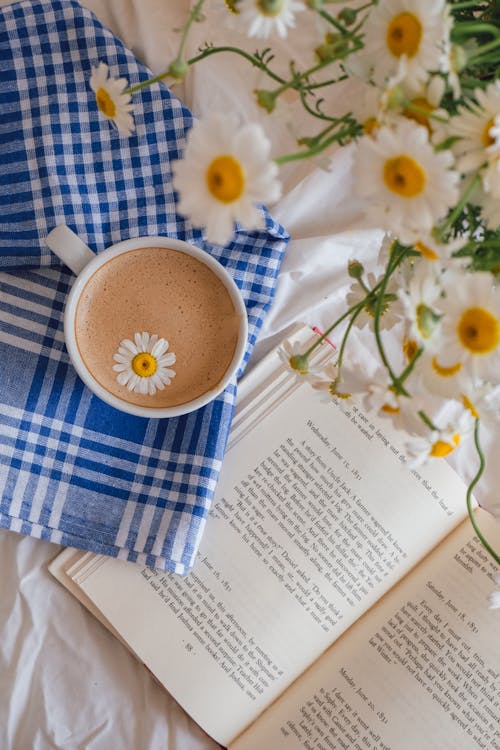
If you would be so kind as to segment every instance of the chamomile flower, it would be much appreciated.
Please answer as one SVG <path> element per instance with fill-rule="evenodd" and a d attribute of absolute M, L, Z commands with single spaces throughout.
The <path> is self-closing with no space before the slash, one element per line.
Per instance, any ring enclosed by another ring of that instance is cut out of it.
<path fill-rule="evenodd" d="M 237 5 L 238 13 L 237 20 L 247 28 L 248 37 L 267 38 L 275 34 L 282 38 L 287 36 L 288 30 L 295 27 L 295 14 L 305 10 L 304 3 L 299 0 L 240 0 Z"/>
<path fill-rule="evenodd" d="M 169 344 L 164 338 L 159 338 L 157 334 L 150 335 L 146 332 L 134 334 L 134 341 L 127 339 L 121 341 L 117 352 L 113 358 L 117 364 L 112 367 L 117 374 L 117 380 L 120 385 L 125 386 L 130 390 L 145 395 L 154 395 L 157 390 L 163 390 L 165 386 L 170 384 L 172 379 L 175 375 L 175 371 L 169 368 L 177 361 L 174 352 L 168 352 Z"/>
<path fill-rule="evenodd" d="M 95 94 L 97 106 L 103 115 L 111 121 L 122 135 L 129 136 L 135 129 L 133 118 L 131 114 L 133 107 L 130 93 L 124 93 L 127 83 L 125 78 L 116 79 L 110 76 L 107 64 L 101 61 L 97 67 L 93 67 L 89 82 L 91 89 Z"/>
<path fill-rule="evenodd" d="M 376 5 L 371 12 L 365 27 L 365 47 L 362 55 L 373 62 L 373 79 L 380 84 L 393 74 L 401 58 L 405 56 L 407 60 L 407 79 L 410 85 L 416 86 L 427 80 L 430 71 L 440 71 L 444 63 L 443 56 L 449 33 L 446 17 L 444 0 L 386 0 Z"/>
<path fill-rule="evenodd" d="M 378 413 L 382 416 L 392 416 L 398 414 L 401 408 L 400 400 L 401 396 L 395 392 L 391 382 L 386 376 L 384 380 L 374 381 L 370 382 L 366 396 L 365 394 L 364 402 L 367 409 Z"/>
<path fill-rule="evenodd" d="M 187 143 L 183 159 L 175 162 L 173 184 L 179 195 L 179 212 L 188 217 L 195 226 L 205 227 L 207 240 L 224 246 L 231 239 L 234 229 L 234 222 L 238 222 L 246 229 L 264 228 L 264 216 L 257 204 L 277 201 L 282 191 L 277 177 L 278 167 L 269 159 L 271 144 L 260 125 L 249 123 L 239 127 L 236 120 L 229 115 L 216 113 L 204 120 L 196 123 L 188 134 Z"/>
<path fill-rule="evenodd" d="M 373 137 L 362 137 L 358 142 L 354 159 L 355 191 L 366 201 L 366 214 L 375 224 L 391 231 L 404 242 L 411 243 L 416 232 L 429 231 L 458 201 L 458 174 L 452 170 L 453 158 L 449 151 L 435 152 L 430 142 L 427 129 L 405 118 L 399 118 L 396 127 L 381 127 Z"/>
<path fill-rule="evenodd" d="M 395 282 L 391 279 L 386 287 L 384 298 L 381 307 L 380 324 L 380 328 L 388 330 L 401 320 L 402 314 L 402 307 L 397 295 L 397 288 Z M 381 279 L 376 277 L 374 273 L 368 273 L 363 286 L 357 280 L 353 282 L 346 297 L 346 304 L 349 309 L 359 303 L 367 296 L 367 290 L 372 290 L 378 284 Z M 378 297 L 377 292 L 374 295 L 367 298 L 361 311 L 358 315 L 355 322 L 358 327 L 362 328 L 368 325 L 373 330 Z"/>
<path fill-rule="evenodd" d="M 500 289 L 493 286 L 491 274 L 477 272 L 469 274 L 449 270 L 444 276 L 443 285 L 446 296 L 438 301 L 437 306 L 442 315 L 440 335 L 439 360 L 441 365 L 445 367 L 456 366 L 459 362 L 473 378 L 497 380 L 500 366 Z"/>
<path fill-rule="evenodd" d="M 278 350 L 278 354 L 283 363 L 294 372 L 294 373 L 302 378 L 310 373 L 310 369 L 309 358 L 304 356 L 304 345 L 294 340 L 285 340 Z"/>
<path fill-rule="evenodd" d="M 409 323 L 409 337 L 417 342 L 424 345 L 432 338 L 436 331 L 440 317 L 435 306 L 437 300 L 442 292 L 439 275 L 435 271 L 433 267 L 421 261 L 417 264 L 406 288 L 399 290 L 398 294 L 403 305 L 406 317 Z"/>
<path fill-rule="evenodd" d="M 428 431 L 426 435 L 417 436 L 406 442 L 406 450 L 410 458 L 409 467 L 415 468 L 425 463 L 431 458 L 444 458 L 450 455 L 463 441 L 470 433 L 473 427 L 472 416 L 457 404 L 456 416 L 443 425 L 436 425 L 436 429 Z"/>
<path fill-rule="evenodd" d="M 446 398 L 460 399 L 461 394 L 464 388 L 464 376 L 462 364 L 460 362 L 447 366 L 440 364 L 439 352 L 425 349 L 418 361 L 415 372 L 414 379 L 421 385 L 421 389 L 428 393 Z"/>
<path fill-rule="evenodd" d="M 475 103 L 471 102 L 466 106 L 459 108 L 458 114 L 449 121 L 448 136 L 457 136 L 459 140 L 452 147 L 457 159 L 457 168 L 464 173 L 474 172 L 487 162 L 500 156 L 500 151 L 496 137 L 496 118 L 500 113 L 500 82 L 496 81 L 483 89 L 476 89 L 474 93 Z"/>
<path fill-rule="evenodd" d="M 418 232 L 411 244 L 421 255 L 426 261 L 434 262 L 439 261 L 439 266 L 451 259 L 454 253 L 466 244 L 469 238 L 466 234 L 460 236 L 443 243 L 438 241 L 430 232 Z"/>

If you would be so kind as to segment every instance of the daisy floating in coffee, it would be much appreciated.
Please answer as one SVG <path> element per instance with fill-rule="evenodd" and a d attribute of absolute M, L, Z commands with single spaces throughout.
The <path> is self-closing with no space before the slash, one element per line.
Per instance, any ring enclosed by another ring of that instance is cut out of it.
<path fill-rule="evenodd" d="M 118 351 L 113 358 L 118 363 L 112 367 L 117 374 L 117 380 L 120 385 L 126 385 L 129 390 L 145 395 L 154 395 L 157 390 L 163 390 L 165 386 L 170 384 L 172 379 L 175 375 L 175 371 L 169 368 L 177 361 L 174 352 L 167 352 L 170 344 L 163 338 L 159 338 L 157 334 L 150 335 L 146 332 L 134 334 L 134 341 L 127 339 L 121 341 Z"/>

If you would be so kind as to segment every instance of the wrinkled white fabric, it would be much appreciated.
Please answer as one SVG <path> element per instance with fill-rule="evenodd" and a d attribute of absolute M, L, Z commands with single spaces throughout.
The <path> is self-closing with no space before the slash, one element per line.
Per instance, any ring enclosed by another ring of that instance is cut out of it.
<path fill-rule="evenodd" d="M 58 552 L 57 546 L 0 530 L 0 750 L 109 750 L 116 747 L 125 750 L 212 750 L 217 747 L 155 682 L 145 668 L 47 573 L 47 564 Z M 349 283 L 345 270 L 348 259 L 357 258 L 371 270 L 375 268 L 382 233 L 366 227 L 360 207 L 349 196 L 351 154 L 348 148 L 335 156 L 331 171 L 324 172 L 313 163 L 297 162 L 283 170 L 284 196 L 271 212 L 289 229 L 292 238 L 279 279 L 276 297 L 250 364 L 258 360 L 300 320 L 324 328 L 342 312 Z M 255 105 L 251 90 L 264 85 L 259 73 L 238 59 L 215 56 L 197 66 L 184 84 L 174 89 L 198 117 L 213 108 L 237 110 L 243 118 L 260 121 L 272 138 L 274 155 L 295 151 L 294 132 L 303 132 L 300 109 L 293 104 L 285 116 L 269 116 Z M 157 73 L 165 69 L 176 51 L 179 37 L 177 31 L 189 2 L 185 0 L 85 0 L 85 4 Z M 495 488 L 500 486 L 500 469 L 491 460 L 476 495 L 486 505 L 495 502 Z M 203 40 L 222 41 L 222 22 L 198 27 L 188 54 L 194 54 Z M 297 63 L 307 64 L 311 38 L 320 32 L 313 23 L 308 26 L 301 20 L 301 48 L 294 51 Z M 374 364 L 366 332 L 355 333 L 356 357 L 367 369 Z M 463 477 L 469 481 L 476 468 L 473 450 L 457 453 L 457 465 Z M 254 41 L 245 43 L 250 50 L 265 46 Z M 485 441 L 492 455 L 492 437 L 487 435 Z M 289 42 L 280 43 L 285 54 Z M 290 112 L 295 127 L 290 130 Z"/>

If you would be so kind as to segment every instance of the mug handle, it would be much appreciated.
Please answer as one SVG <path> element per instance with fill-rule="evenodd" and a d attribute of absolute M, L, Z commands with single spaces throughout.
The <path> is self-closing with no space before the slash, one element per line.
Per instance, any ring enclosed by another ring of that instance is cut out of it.
<path fill-rule="evenodd" d="M 83 269 L 96 255 L 67 225 L 58 225 L 47 235 L 46 242 L 48 246 L 70 269 L 77 276 Z"/>

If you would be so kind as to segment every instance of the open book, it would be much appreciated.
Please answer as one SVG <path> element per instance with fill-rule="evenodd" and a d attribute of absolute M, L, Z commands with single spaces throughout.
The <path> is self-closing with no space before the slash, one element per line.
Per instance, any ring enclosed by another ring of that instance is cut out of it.
<path fill-rule="evenodd" d="M 242 382 L 235 419 L 216 494 L 193 571 L 184 578 L 90 553 L 67 549 L 51 564 L 51 572 L 126 644 L 209 735 L 232 750 L 332 750 L 499 749 L 500 647 L 498 616 L 486 607 L 496 568 L 477 541 L 465 513 L 465 485 L 445 461 L 436 461 L 414 472 L 405 465 L 403 435 L 353 401 L 324 401 L 307 382 L 300 382 L 273 351 Z M 478 509 L 487 535 L 494 537 L 496 524 Z M 334 351 L 323 343 L 317 358 L 327 360 Z M 307 328 L 298 333 L 306 343 L 313 334 Z"/>

